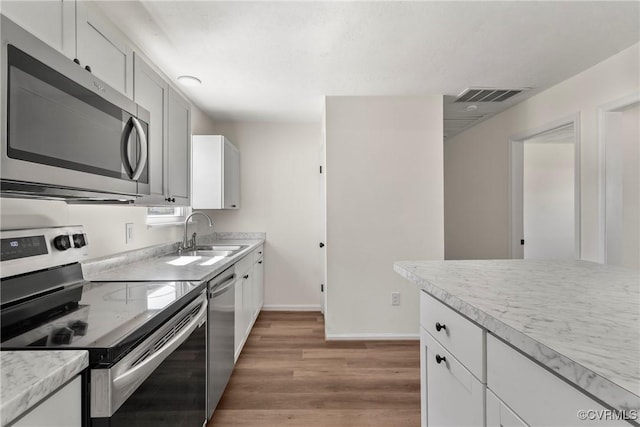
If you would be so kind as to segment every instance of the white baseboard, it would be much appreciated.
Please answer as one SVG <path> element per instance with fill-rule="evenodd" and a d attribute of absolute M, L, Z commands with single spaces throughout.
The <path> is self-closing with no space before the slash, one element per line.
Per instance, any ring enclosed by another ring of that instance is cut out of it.
<path fill-rule="evenodd" d="M 352 340 L 419 340 L 420 336 L 418 333 L 414 334 L 406 334 L 384 333 L 363 333 L 361 334 L 325 334 L 325 339 L 329 341 Z"/>
<path fill-rule="evenodd" d="M 264 305 L 262 308 L 263 311 L 320 311 L 320 304 L 316 305 Z"/>

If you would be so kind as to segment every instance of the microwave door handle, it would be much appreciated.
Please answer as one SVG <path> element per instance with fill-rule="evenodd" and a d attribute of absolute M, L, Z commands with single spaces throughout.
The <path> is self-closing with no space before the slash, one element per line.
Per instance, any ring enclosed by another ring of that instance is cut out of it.
<path fill-rule="evenodd" d="M 135 127 L 140 139 L 140 159 L 136 168 L 131 177 L 133 181 L 134 180 L 138 180 L 144 169 L 147 163 L 148 149 L 148 142 L 143 128 L 137 118 L 131 116 L 131 120 Z"/>
<path fill-rule="evenodd" d="M 122 163 L 124 167 L 125 171 L 130 178 L 132 178 L 134 173 L 131 163 L 129 148 L 130 140 L 130 136 L 132 132 L 133 128 L 133 116 L 127 122 L 123 131 L 122 139 L 121 144 L 121 153 Z"/>

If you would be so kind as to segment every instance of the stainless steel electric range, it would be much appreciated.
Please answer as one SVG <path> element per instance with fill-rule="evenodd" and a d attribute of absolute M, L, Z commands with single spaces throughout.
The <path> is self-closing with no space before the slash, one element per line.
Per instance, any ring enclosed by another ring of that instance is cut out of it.
<path fill-rule="evenodd" d="M 109 426 L 168 426 L 202 427 L 206 422 L 206 334 L 207 302 L 204 282 L 119 282 L 93 283 L 84 281 L 80 261 L 88 255 L 89 240 L 81 226 L 0 231 L 1 245 L 0 270 L 0 350 L 40 350 L 83 349 L 89 352 L 89 372 L 83 376 L 84 424 L 94 427 Z"/>

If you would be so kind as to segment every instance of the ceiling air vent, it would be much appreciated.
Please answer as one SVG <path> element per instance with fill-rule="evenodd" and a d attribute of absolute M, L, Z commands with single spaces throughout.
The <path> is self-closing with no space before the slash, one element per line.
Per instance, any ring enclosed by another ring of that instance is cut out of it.
<path fill-rule="evenodd" d="M 495 103 L 504 101 L 528 89 L 523 88 L 519 89 L 508 89 L 486 88 L 469 88 L 464 91 L 456 98 L 455 102 L 468 102 L 472 103 L 481 102 L 491 102 Z"/>

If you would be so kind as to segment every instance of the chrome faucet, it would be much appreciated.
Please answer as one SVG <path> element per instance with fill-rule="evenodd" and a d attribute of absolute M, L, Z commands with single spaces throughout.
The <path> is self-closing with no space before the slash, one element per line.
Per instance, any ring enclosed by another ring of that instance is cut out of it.
<path fill-rule="evenodd" d="M 184 231 L 183 240 L 177 249 L 180 254 L 184 250 L 192 249 L 196 250 L 197 245 L 196 244 L 196 236 L 197 236 L 196 232 L 193 233 L 191 238 L 189 242 L 187 240 L 187 235 L 188 223 L 191 218 L 196 215 L 201 215 L 207 218 L 209 227 L 213 226 L 212 220 L 206 213 L 198 211 L 194 211 L 185 219 L 184 226 Z"/>

